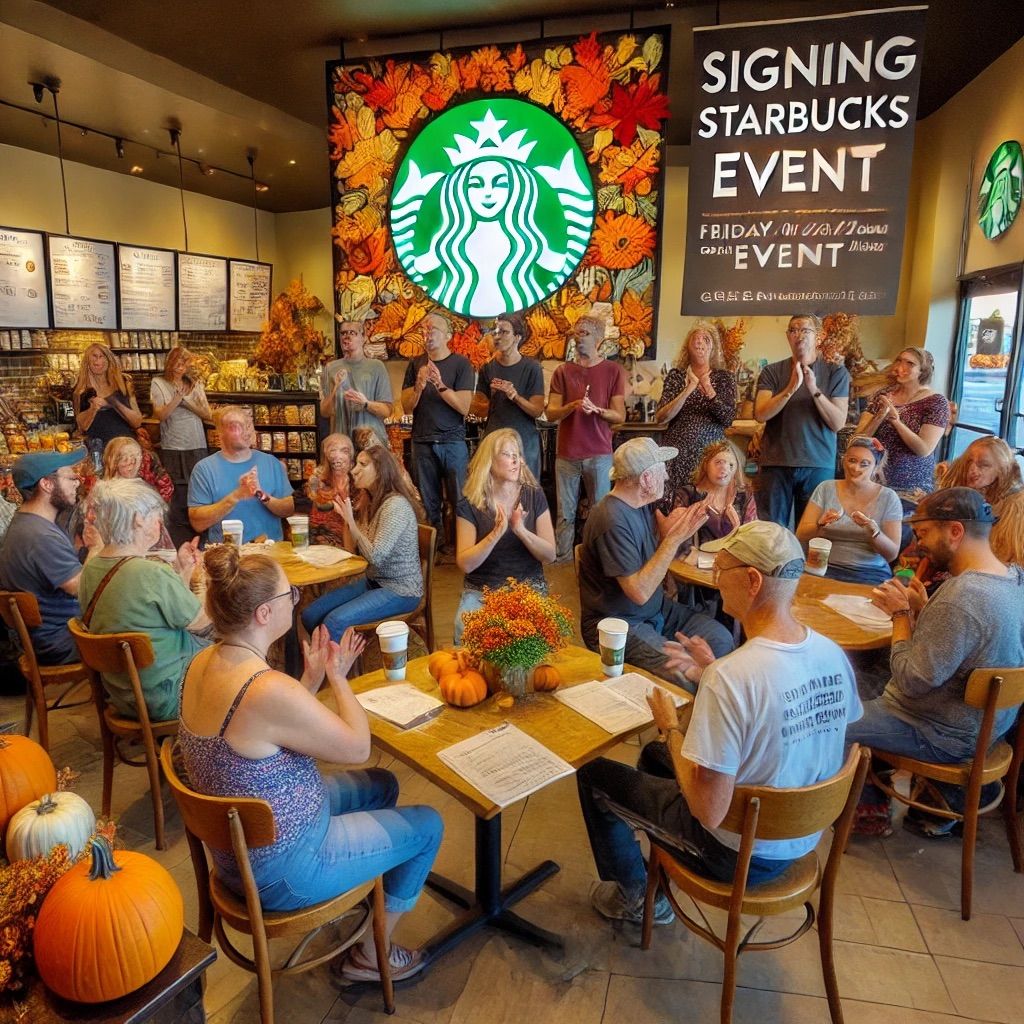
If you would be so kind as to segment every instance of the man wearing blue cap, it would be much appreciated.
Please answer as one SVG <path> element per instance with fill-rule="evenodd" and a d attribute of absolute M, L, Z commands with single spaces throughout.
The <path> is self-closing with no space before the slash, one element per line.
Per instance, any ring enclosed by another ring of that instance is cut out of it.
<path fill-rule="evenodd" d="M 26 591 L 37 597 L 42 623 L 29 631 L 40 664 L 55 665 L 78 661 L 78 653 L 67 627 L 68 619 L 81 614 L 77 596 L 82 566 L 67 534 L 54 522 L 59 512 L 75 506 L 80 480 L 71 467 L 85 458 L 84 448 L 68 452 L 33 452 L 20 456 L 12 468 L 12 478 L 25 500 L 13 518 L 0 548 L 0 588 L 12 591 Z M 102 547 L 102 539 L 97 537 L 89 550 L 89 558 Z"/>
<path fill-rule="evenodd" d="M 907 587 L 890 580 L 875 589 L 873 603 L 892 617 L 891 677 L 882 696 L 866 704 L 864 718 L 847 730 L 847 740 L 931 762 L 956 763 L 973 757 L 983 713 L 963 703 L 967 679 L 975 668 L 1024 665 L 1024 568 L 1002 564 L 992 551 L 989 536 L 997 519 L 985 497 L 972 488 L 958 487 L 937 491 L 925 497 L 909 519 L 921 553 L 934 569 L 951 573 L 930 598 L 916 579 Z M 866 819 L 858 831 L 884 832 L 888 825 L 888 808 L 881 792 L 866 784 L 858 816 Z M 912 807 L 903 824 L 914 832 L 934 838 L 952 834 L 957 822 L 916 812 Z M 1001 738 L 1017 718 L 1017 707 L 997 710 L 992 739 Z M 938 785 L 951 809 L 963 810 L 963 794 L 957 787 Z M 1001 783 L 982 787 L 982 810 L 999 802 Z"/>

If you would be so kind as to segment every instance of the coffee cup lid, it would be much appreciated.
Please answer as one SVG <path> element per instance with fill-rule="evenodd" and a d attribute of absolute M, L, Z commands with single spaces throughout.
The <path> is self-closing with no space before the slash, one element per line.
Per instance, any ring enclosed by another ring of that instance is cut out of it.
<path fill-rule="evenodd" d="M 379 636 L 396 636 L 404 633 L 408 633 L 409 629 L 408 624 L 404 622 L 396 620 L 389 620 L 380 623 L 376 628 L 375 632 Z"/>
<path fill-rule="evenodd" d="M 598 625 L 598 629 L 611 633 L 624 633 L 628 632 L 628 623 L 623 619 L 612 617 L 608 617 L 599 621 Z"/>

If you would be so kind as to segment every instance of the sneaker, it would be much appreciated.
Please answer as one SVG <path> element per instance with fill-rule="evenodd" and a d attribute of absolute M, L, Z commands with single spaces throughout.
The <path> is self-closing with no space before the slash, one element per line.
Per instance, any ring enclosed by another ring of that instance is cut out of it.
<path fill-rule="evenodd" d="M 932 816 L 916 808 L 910 807 L 904 819 L 904 829 L 927 838 L 938 839 L 963 835 L 963 821 Z M 982 787 L 979 798 L 979 814 L 985 813 L 998 806 L 1004 795 L 1003 781 L 997 780 Z M 963 791 L 957 788 L 956 793 L 950 795 L 956 799 L 950 799 L 949 804 L 956 810 L 961 810 L 963 803 Z"/>
<path fill-rule="evenodd" d="M 611 880 L 597 883 L 591 893 L 591 904 L 600 915 L 609 920 L 620 920 L 639 925 L 643 924 L 644 899 L 642 895 L 633 900 L 627 897 L 619 883 Z M 654 925 L 669 925 L 674 922 L 675 916 L 671 905 L 665 894 L 659 891 L 655 898 L 654 909 Z"/>
<path fill-rule="evenodd" d="M 393 982 L 403 981 L 419 973 L 425 965 L 422 950 L 411 950 L 397 944 L 392 944 L 389 953 L 389 960 L 391 968 L 391 978 Z M 380 978 L 377 966 L 369 964 L 365 959 L 359 946 L 353 946 L 341 967 L 341 976 L 349 981 L 379 982 Z"/>

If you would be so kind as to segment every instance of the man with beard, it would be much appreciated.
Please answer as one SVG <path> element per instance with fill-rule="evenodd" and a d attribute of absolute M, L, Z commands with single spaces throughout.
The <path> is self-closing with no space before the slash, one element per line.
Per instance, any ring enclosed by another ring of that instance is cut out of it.
<path fill-rule="evenodd" d="M 785 526 L 799 522 L 810 496 L 818 485 L 836 475 L 836 436 L 847 420 L 850 378 L 846 367 L 826 361 L 820 350 L 821 323 L 816 316 L 799 314 L 790 319 L 786 335 L 793 357 L 767 365 L 758 378 L 754 416 L 765 425 L 759 461 L 757 509 L 761 519 Z"/>
<path fill-rule="evenodd" d="M 874 590 L 873 604 L 892 616 L 891 678 L 882 696 L 866 704 L 863 718 L 847 730 L 847 740 L 931 762 L 956 763 L 972 758 L 982 718 L 981 710 L 964 705 L 965 685 L 973 669 L 1024 664 L 1024 568 L 1001 563 L 991 550 L 989 536 L 996 517 L 982 495 L 971 488 L 959 487 L 934 492 L 922 500 L 910 520 L 920 551 L 937 570 L 951 573 L 929 599 L 918 579 L 906 586 L 889 580 Z M 907 815 L 905 826 L 931 837 L 951 834 L 956 822 L 916 813 Z M 884 796 L 874 787 L 866 786 L 861 801 L 865 816 L 887 817 Z M 1017 719 L 1017 707 L 997 710 L 992 739 L 1001 738 Z M 994 783 L 982 788 L 982 810 L 998 802 L 1002 784 Z M 939 786 L 951 808 L 961 810 L 964 796 L 957 787 Z"/>
<path fill-rule="evenodd" d="M 67 627 L 68 620 L 81 614 L 77 597 L 82 567 L 68 536 L 55 522 L 58 513 L 75 506 L 80 480 L 72 468 L 87 455 L 82 448 L 69 452 L 33 452 L 20 456 L 12 468 L 12 478 L 25 500 L 13 518 L 0 548 L 0 589 L 32 593 L 37 598 L 42 622 L 30 631 L 37 658 L 44 665 L 64 664 L 78 660 L 78 653 Z M 84 532 L 90 558 L 104 546 L 94 527 L 87 526 Z"/>
<path fill-rule="evenodd" d="M 351 434 L 360 427 L 370 427 L 384 443 L 388 442 L 384 420 L 391 413 L 393 400 L 390 379 L 382 361 L 365 357 L 366 339 L 363 322 L 345 319 L 340 323 L 339 336 L 342 358 L 329 362 L 322 372 L 321 380 L 323 397 L 320 408 L 321 414 L 330 419 L 332 433 Z"/>

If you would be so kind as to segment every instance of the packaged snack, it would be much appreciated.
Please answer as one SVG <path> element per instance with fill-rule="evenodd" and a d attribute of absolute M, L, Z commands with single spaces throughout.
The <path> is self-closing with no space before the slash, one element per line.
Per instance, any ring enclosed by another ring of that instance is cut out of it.
<path fill-rule="evenodd" d="M 283 453 L 287 451 L 287 434 L 283 431 L 274 431 L 272 437 L 272 451 L 275 453 Z"/>
<path fill-rule="evenodd" d="M 253 407 L 254 413 L 254 422 L 258 425 L 268 425 L 270 422 L 270 414 L 269 407 L 265 405 L 256 405 Z"/>
<path fill-rule="evenodd" d="M 266 452 L 272 452 L 272 433 L 261 431 L 258 435 L 258 441 L 260 450 Z"/>
<path fill-rule="evenodd" d="M 287 443 L 287 449 L 289 453 L 297 453 L 302 451 L 301 440 L 300 434 L 296 431 L 288 432 Z"/>
<path fill-rule="evenodd" d="M 316 426 L 316 406 L 313 404 L 303 404 L 299 409 L 299 424 L 305 426 Z"/>
<path fill-rule="evenodd" d="M 287 461 L 287 471 L 289 479 L 298 480 L 302 480 L 302 471 L 301 460 L 297 458 L 289 458 Z"/>
<path fill-rule="evenodd" d="M 317 450 L 317 436 L 315 431 L 301 431 L 301 451 L 304 453 L 316 454 Z"/>
<path fill-rule="evenodd" d="M 304 480 L 307 480 L 311 478 L 315 472 L 316 464 L 315 460 L 309 459 L 304 459 L 302 462 L 303 471 L 302 475 Z"/>
<path fill-rule="evenodd" d="M 294 405 L 286 405 L 284 408 L 284 413 L 285 417 L 284 421 L 286 425 L 292 426 L 296 426 L 300 425 L 299 412 L 298 406 Z"/>

